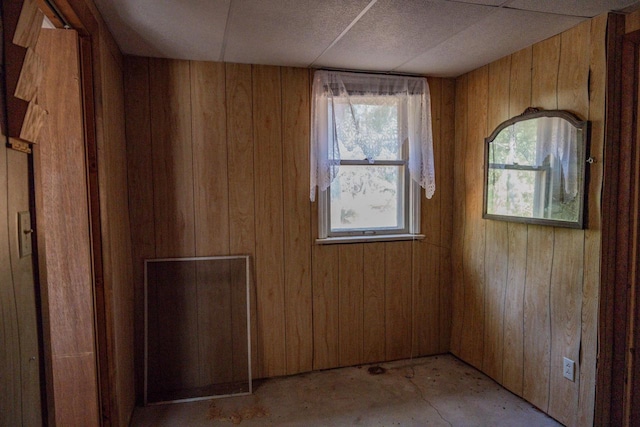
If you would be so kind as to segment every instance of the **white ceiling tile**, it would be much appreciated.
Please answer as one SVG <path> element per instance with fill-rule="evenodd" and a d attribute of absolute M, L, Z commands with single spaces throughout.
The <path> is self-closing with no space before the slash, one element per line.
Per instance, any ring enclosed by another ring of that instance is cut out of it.
<path fill-rule="evenodd" d="M 612 11 L 621 10 L 638 3 L 638 0 L 573 0 L 569 1 L 547 0 L 515 0 L 509 3 L 509 7 L 517 9 L 534 11 L 588 17 L 593 17 L 605 12 Z"/>
<path fill-rule="evenodd" d="M 417 0 L 379 0 L 351 29 L 345 36 L 319 58 L 315 65 L 340 68 L 353 68 L 369 70 L 392 70 L 430 48 L 439 44 L 493 11 L 494 8 L 454 2 L 444 2 Z"/>
<path fill-rule="evenodd" d="M 472 26 L 454 36 L 397 69 L 397 71 L 415 73 L 425 73 L 429 75 L 450 77 L 457 76 L 557 34 L 578 24 L 583 18 L 547 14 L 509 9 L 493 9 L 492 13 Z"/>
<path fill-rule="evenodd" d="M 309 66 L 342 32 L 357 16 L 369 4 L 370 0 L 353 0 L 349 1 L 335 0 L 318 1 L 314 0 L 233 0 L 231 8 L 231 13 L 228 25 L 224 61 L 231 62 L 303 66 Z"/>
<path fill-rule="evenodd" d="M 183 0 L 179 1 L 161 0 L 94 0 L 121 50 L 126 54 L 200 60 L 218 60 L 221 51 L 227 14 L 231 0 Z"/>

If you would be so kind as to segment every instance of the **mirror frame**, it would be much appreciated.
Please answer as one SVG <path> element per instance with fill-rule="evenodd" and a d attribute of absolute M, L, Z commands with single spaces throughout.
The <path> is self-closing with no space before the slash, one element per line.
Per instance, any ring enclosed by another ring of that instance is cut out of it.
<path fill-rule="evenodd" d="M 521 114 L 503 122 L 485 139 L 484 156 L 483 218 L 486 219 L 531 224 L 584 229 L 586 224 L 584 220 L 585 216 L 587 179 L 588 177 L 586 165 L 594 162 L 593 158 L 588 156 L 590 136 L 590 123 L 579 119 L 575 114 L 565 110 L 543 110 L 530 107 Z M 499 215 L 487 213 L 489 177 L 489 153 L 490 145 L 502 130 L 519 122 L 535 119 L 541 117 L 559 117 L 567 121 L 581 132 L 581 140 L 577 141 L 583 148 L 582 158 L 578 159 L 578 171 L 580 184 L 578 189 L 579 207 L 578 219 L 574 221 L 567 221 L 544 218 L 503 215 Z"/>

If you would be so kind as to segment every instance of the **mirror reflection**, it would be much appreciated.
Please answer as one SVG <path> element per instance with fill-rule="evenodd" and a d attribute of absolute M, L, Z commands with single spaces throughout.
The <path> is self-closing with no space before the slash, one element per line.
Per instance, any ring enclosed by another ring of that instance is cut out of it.
<path fill-rule="evenodd" d="M 582 228 L 583 207 L 584 171 L 586 147 L 586 123 L 566 111 L 543 111 L 530 109 L 522 115 L 501 124 L 486 141 L 485 182 L 485 203 L 484 218 Z"/>

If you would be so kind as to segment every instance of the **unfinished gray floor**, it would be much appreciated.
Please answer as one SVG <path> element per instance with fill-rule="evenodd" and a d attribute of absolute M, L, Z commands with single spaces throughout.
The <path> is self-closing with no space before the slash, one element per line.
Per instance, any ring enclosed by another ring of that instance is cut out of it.
<path fill-rule="evenodd" d="M 380 364 L 387 372 L 376 375 L 369 373 L 369 366 L 338 369 L 254 382 L 254 395 L 186 403 L 150 406 L 136 409 L 131 426 L 208 426 L 240 424 L 246 426 L 406 426 L 560 426 L 557 422 L 500 386 L 483 374 L 450 355 L 445 355 Z"/>

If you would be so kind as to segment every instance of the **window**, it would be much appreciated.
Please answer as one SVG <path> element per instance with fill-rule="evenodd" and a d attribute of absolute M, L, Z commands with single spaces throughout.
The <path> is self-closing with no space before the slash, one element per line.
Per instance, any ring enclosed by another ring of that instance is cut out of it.
<path fill-rule="evenodd" d="M 411 238 L 419 233 L 420 186 L 425 187 L 428 198 L 435 191 L 428 89 L 426 79 L 394 76 L 317 71 L 314 78 L 312 113 L 311 184 L 311 201 L 315 200 L 316 184 L 319 192 L 319 237 L 323 242 L 358 238 L 385 239 Z"/>

